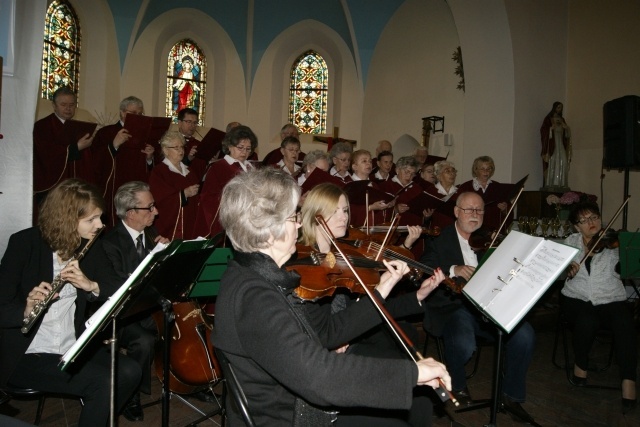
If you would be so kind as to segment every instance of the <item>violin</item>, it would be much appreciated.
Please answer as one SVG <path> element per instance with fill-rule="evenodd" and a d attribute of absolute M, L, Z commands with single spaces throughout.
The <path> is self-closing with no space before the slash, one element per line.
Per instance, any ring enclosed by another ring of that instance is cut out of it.
<path fill-rule="evenodd" d="M 608 229 L 605 232 L 605 229 L 601 229 L 595 236 L 593 236 L 587 245 L 587 249 L 591 250 L 592 254 L 601 252 L 605 249 L 614 249 L 619 247 L 619 232 L 614 230 Z"/>
<path fill-rule="evenodd" d="M 347 265 L 363 288 L 373 304 L 378 311 L 398 342 L 414 362 L 424 359 L 422 355 L 416 348 L 414 344 L 395 321 L 377 295 L 369 290 L 357 273 L 353 265 L 350 264 L 325 221 L 321 215 L 317 215 L 316 220 L 329 240 L 346 261 Z M 443 381 L 439 379 L 439 386 L 435 390 L 442 401 L 451 400 L 455 406 L 459 406 L 459 402 L 455 398 L 451 392 L 447 391 Z"/>
<path fill-rule="evenodd" d="M 478 252 L 485 251 L 490 248 L 495 248 L 498 244 L 502 242 L 506 236 L 495 231 L 491 231 L 482 227 L 477 230 L 473 232 L 469 238 L 468 242 L 471 248 L 474 252 Z"/>
<path fill-rule="evenodd" d="M 307 246 L 297 245 L 297 257 L 288 261 L 284 267 L 289 271 L 296 271 L 301 277 L 300 285 L 293 291 L 302 300 L 314 301 L 324 297 L 333 295 L 336 289 L 340 287 L 346 288 L 355 293 L 362 294 L 367 293 L 362 284 L 357 279 L 356 274 L 362 278 L 365 286 L 373 290 L 379 282 L 380 276 L 379 271 L 387 269 L 383 263 L 361 257 L 358 253 L 347 248 L 337 255 L 331 252 L 324 254 L 318 252 Z M 357 265 L 355 272 L 348 268 L 347 262 L 352 262 Z"/>

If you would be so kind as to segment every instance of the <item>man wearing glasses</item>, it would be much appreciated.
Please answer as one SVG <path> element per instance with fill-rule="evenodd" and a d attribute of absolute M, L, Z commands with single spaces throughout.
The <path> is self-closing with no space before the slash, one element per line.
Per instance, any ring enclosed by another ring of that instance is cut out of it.
<path fill-rule="evenodd" d="M 183 136 L 185 140 L 185 157 L 182 162 L 186 165 L 189 165 L 194 159 L 197 152 L 197 146 L 201 141 L 194 137 L 199 121 L 198 112 L 191 108 L 184 108 L 178 112 L 178 130 Z"/>
<path fill-rule="evenodd" d="M 153 196 L 149 189 L 148 184 L 140 181 L 131 181 L 121 186 L 116 193 L 114 203 L 117 215 L 120 220 L 115 227 L 104 237 L 103 242 L 104 249 L 111 263 L 124 282 L 134 271 L 140 263 L 158 242 L 169 243 L 168 239 L 158 235 L 153 225 L 154 219 L 158 215 Z M 156 333 L 157 328 L 153 320 L 149 315 L 141 320 L 126 324 L 120 331 L 119 343 L 122 348 L 126 348 L 128 356 L 134 359 L 142 367 L 142 378 L 139 390 L 132 397 L 121 414 L 130 421 L 142 421 L 144 416 L 140 400 L 140 391 L 150 395 L 151 365 L 153 358 Z"/>
<path fill-rule="evenodd" d="M 452 294 L 441 287 L 434 291 L 426 301 L 424 327 L 427 332 L 444 340 L 445 363 L 452 378 L 452 390 L 463 406 L 473 404 L 466 382 L 465 366 L 476 349 L 476 336 L 493 342 L 497 327 L 490 322 L 483 320 L 479 311 L 461 295 Z M 474 192 L 464 192 L 458 197 L 454 209 L 456 221 L 443 229 L 438 237 L 429 241 L 421 262 L 433 268 L 439 267 L 454 280 L 464 283 L 470 279 L 482 255 L 473 251 L 468 242 L 471 234 L 482 226 L 484 213 L 484 203 L 482 198 Z M 535 333 L 530 324 L 523 321 L 510 334 L 506 336 L 504 374 L 502 381 L 502 407 L 514 417 L 535 425 L 535 421 L 521 405 L 526 396 L 526 374 L 531 361 L 535 342 Z"/>

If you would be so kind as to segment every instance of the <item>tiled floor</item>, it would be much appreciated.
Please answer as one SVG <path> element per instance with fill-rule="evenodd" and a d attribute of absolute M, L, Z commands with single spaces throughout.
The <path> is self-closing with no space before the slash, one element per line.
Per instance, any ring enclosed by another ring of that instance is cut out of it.
<path fill-rule="evenodd" d="M 556 308 L 552 303 L 537 305 L 529 319 L 537 331 L 537 342 L 533 361 L 528 374 L 528 397 L 524 407 L 541 426 L 640 426 L 640 408 L 625 416 L 621 414 L 620 391 L 611 390 L 576 388 L 569 384 L 563 371 L 553 366 L 551 359 L 555 330 Z M 73 399 L 47 399 L 41 426 L 74 426 L 78 417 L 79 403 Z M 469 380 L 469 387 L 474 398 L 488 398 L 490 394 L 493 352 L 491 347 L 485 347 L 482 352 L 479 370 L 476 376 Z M 433 419 L 433 426 L 451 426 L 453 420 L 462 425 L 471 427 L 486 425 L 490 420 L 489 409 L 457 414 L 448 403 L 445 407 L 450 416 L 443 415 Z M 178 398 L 173 397 L 170 406 L 170 426 L 185 426 L 200 416 Z M 0 407 L 0 413 L 8 414 L 24 421 L 33 422 L 36 408 L 36 401 L 12 401 Z M 162 418 L 161 405 L 145 408 L 145 423 L 131 423 L 120 416 L 119 425 L 125 427 L 160 426 Z M 620 384 L 617 378 L 617 368 L 615 364 L 605 372 L 594 372 L 589 374 L 589 382 L 593 384 L 603 384 L 616 387 Z M 606 363 L 610 344 L 598 341 L 592 355 L 593 363 L 601 366 Z M 505 427 L 522 424 L 511 419 L 509 415 L 499 413 L 496 425 Z M 143 404 L 160 398 L 160 382 L 154 379 L 152 396 L 143 396 Z M 205 411 L 215 409 L 215 404 L 205 404 L 192 398 L 187 400 Z M 199 425 L 219 425 L 221 417 L 215 417 Z M 434 355 L 435 345 L 430 345 L 428 355 Z"/>

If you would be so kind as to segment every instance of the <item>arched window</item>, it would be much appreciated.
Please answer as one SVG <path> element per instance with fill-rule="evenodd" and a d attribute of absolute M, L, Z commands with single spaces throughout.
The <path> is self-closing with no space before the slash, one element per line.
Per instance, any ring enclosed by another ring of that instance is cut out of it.
<path fill-rule="evenodd" d="M 328 92 L 328 68 L 324 59 L 317 52 L 307 51 L 298 58 L 291 69 L 290 88 L 289 113 L 289 121 L 297 126 L 301 133 L 318 134 L 326 133 L 327 102 Z"/>
<path fill-rule="evenodd" d="M 183 39 L 175 44 L 171 49 L 168 56 L 166 104 L 166 117 L 172 117 L 174 122 L 177 122 L 177 115 L 180 110 L 187 107 L 195 109 L 199 114 L 200 126 L 204 125 L 206 78 L 207 69 L 206 58 L 195 42 L 189 39 Z"/>
<path fill-rule="evenodd" d="M 42 61 L 41 88 L 42 97 L 49 100 L 57 88 L 67 86 L 78 94 L 80 55 L 80 28 L 77 16 L 71 5 L 65 0 L 54 0 L 50 5 L 46 13 L 44 35 L 44 43 Z"/>

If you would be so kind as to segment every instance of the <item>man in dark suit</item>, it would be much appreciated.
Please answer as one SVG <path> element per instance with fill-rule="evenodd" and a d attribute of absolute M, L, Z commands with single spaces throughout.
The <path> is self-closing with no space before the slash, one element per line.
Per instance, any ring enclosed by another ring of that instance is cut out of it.
<path fill-rule="evenodd" d="M 147 184 L 140 181 L 131 181 L 123 185 L 118 189 L 114 199 L 114 204 L 119 220 L 117 224 L 103 240 L 104 249 L 116 272 L 125 280 L 131 275 L 150 250 L 155 246 L 157 242 L 168 243 L 168 239 L 158 235 L 152 225 L 158 212 L 152 195 Z M 124 409 L 122 414 L 130 421 L 142 421 L 144 417 L 139 392 L 150 394 L 151 363 L 153 359 L 155 341 L 157 332 L 155 323 L 149 315 L 142 319 L 128 324 L 121 329 L 119 340 L 122 347 L 126 348 L 128 356 L 137 361 L 142 369 L 142 379 L 139 390 L 132 398 Z"/>
<path fill-rule="evenodd" d="M 471 357 L 476 348 L 476 336 L 492 340 L 495 334 L 495 327 L 492 323 L 483 321 L 478 310 L 462 297 L 440 288 L 434 291 L 426 301 L 424 324 L 425 330 L 434 335 L 443 337 L 445 346 L 445 360 L 447 368 L 452 377 L 452 389 L 460 403 L 467 404 L 472 402 L 466 383 L 465 365 Z M 454 280 L 465 282 L 469 280 L 478 264 L 478 256 L 471 248 L 468 241 L 472 233 L 482 226 L 484 211 L 484 202 L 478 194 L 467 191 L 458 197 L 454 211 L 456 219 L 455 223 L 443 229 L 439 237 L 429 241 L 421 262 L 433 268 L 439 267 Z M 521 405 L 526 396 L 526 375 L 531 360 L 535 342 L 535 332 L 528 322 L 522 322 L 506 338 L 506 345 L 504 375 L 502 386 L 502 398 L 503 408 L 522 421 L 536 423 Z"/>

